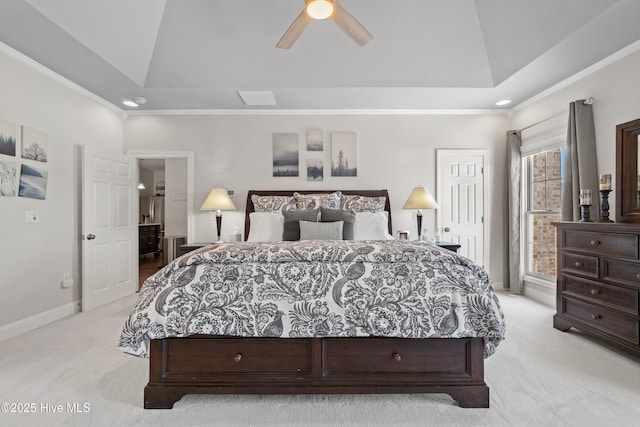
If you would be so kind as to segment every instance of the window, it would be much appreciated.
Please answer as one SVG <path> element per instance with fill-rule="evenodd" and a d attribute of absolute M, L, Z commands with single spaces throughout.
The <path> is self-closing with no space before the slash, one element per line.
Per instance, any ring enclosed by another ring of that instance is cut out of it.
<path fill-rule="evenodd" d="M 564 177 L 564 165 L 565 147 L 561 147 L 524 157 L 525 187 L 525 225 L 526 229 L 525 256 L 526 261 L 525 274 L 551 281 L 555 281 L 556 275 L 556 230 L 550 223 L 561 220 L 561 190 Z"/>

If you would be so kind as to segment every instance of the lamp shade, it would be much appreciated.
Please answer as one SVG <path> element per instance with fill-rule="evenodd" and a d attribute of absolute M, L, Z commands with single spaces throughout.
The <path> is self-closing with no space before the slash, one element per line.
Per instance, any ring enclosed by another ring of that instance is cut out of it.
<path fill-rule="evenodd" d="M 403 207 L 403 209 L 436 209 L 439 207 L 437 203 L 432 195 L 428 189 L 422 186 L 418 186 L 413 189 Z"/>
<path fill-rule="evenodd" d="M 237 210 L 233 202 L 229 196 L 226 190 L 221 188 L 213 188 L 210 192 L 199 210 L 218 210 L 222 211 Z"/>

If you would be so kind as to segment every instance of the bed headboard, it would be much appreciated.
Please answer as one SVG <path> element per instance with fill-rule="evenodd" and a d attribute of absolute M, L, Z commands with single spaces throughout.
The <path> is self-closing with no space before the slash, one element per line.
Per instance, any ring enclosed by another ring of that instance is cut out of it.
<path fill-rule="evenodd" d="M 254 205 L 251 196 L 255 194 L 261 196 L 275 195 L 282 196 L 293 196 L 293 192 L 297 192 L 303 194 L 331 193 L 338 190 L 253 190 L 249 190 L 247 196 L 245 220 L 244 233 L 244 240 L 246 241 L 248 237 L 250 226 L 250 219 L 249 214 L 255 211 Z M 358 195 L 368 197 L 377 197 L 384 196 L 386 199 L 384 210 L 388 213 L 388 228 L 389 234 L 393 234 L 389 195 L 387 190 L 340 190 L 342 194 L 351 195 Z"/>

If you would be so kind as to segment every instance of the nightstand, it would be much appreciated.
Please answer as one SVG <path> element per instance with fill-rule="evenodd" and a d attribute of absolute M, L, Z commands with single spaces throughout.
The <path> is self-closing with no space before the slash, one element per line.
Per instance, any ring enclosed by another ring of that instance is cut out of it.
<path fill-rule="evenodd" d="M 461 245 L 456 243 L 440 241 L 436 241 L 435 244 L 436 245 L 440 247 L 444 248 L 457 253 L 459 248 L 461 247 Z"/>
<path fill-rule="evenodd" d="M 212 245 L 214 243 L 210 242 L 194 242 L 192 243 L 184 244 L 179 246 L 178 251 L 178 256 L 181 256 L 185 254 L 208 245 Z"/>

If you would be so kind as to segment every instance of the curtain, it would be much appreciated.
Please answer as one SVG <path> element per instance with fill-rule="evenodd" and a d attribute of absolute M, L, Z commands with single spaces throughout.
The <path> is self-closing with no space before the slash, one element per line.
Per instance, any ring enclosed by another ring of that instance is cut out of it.
<path fill-rule="evenodd" d="M 507 197 L 507 228 L 508 243 L 506 247 L 505 267 L 509 270 L 504 273 L 504 287 L 515 293 L 522 293 L 523 289 L 522 282 L 520 251 L 521 227 L 521 169 L 522 165 L 521 154 L 521 136 L 519 131 L 508 131 L 506 136 L 507 152 Z"/>
<path fill-rule="evenodd" d="M 581 219 L 579 200 L 580 189 L 591 189 L 592 195 L 592 205 L 590 209 L 590 219 L 596 222 L 599 218 L 600 207 L 599 186 L 596 161 L 595 134 L 592 105 L 585 105 L 584 100 L 578 100 L 570 103 L 567 142 L 567 148 L 564 165 L 565 177 L 562 189 L 562 221 L 577 221 Z"/>

